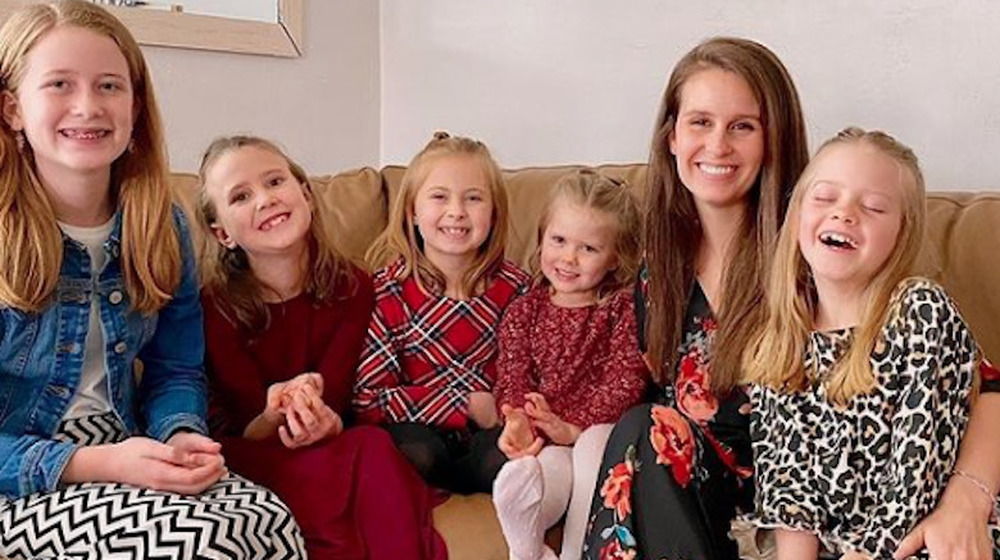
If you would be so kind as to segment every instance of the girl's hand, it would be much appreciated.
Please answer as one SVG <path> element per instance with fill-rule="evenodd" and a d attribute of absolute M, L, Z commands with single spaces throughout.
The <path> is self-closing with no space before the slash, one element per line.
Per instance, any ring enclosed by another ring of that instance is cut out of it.
<path fill-rule="evenodd" d="M 925 547 L 933 560 L 991 560 L 993 557 L 990 531 L 987 525 L 990 513 L 985 494 L 970 482 L 960 477 L 952 477 L 940 501 L 933 511 L 919 523 L 900 543 L 892 558 L 899 560 L 912 556 Z"/>
<path fill-rule="evenodd" d="M 526 402 L 524 410 L 530 419 L 532 425 L 542 431 L 554 444 L 567 446 L 574 444 L 582 431 L 579 427 L 563 420 L 552 412 L 543 395 L 536 393 L 529 393 L 525 395 Z"/>
<path fill-rule="evenodd" d="M 343 422 L 340 416 L 323 402 L 317 391 L 310 386 L 305 386 L 293 396 L 286 412 L 286 424 L 278 428 L 278 435 L 284 445 L 291 449 L 307 446 L 326 438 L 338 436 L 343 430 Z"/>
<path fill-rule="evenodd" d="M 319 373 L 307 372 L 288 380 L 270 385 L 267 390 L 265 409 L 248 424 L 244 430 L 243 437 L 254 440 L 264 440 L 279 436 L 279 429 L 286 421 L 286 412 L 295 395 L 301 391 L 307 390 L 322 395 L 323 389 L 323 378 Z"/>
<path fill-rule="evenodd" d="M 496 409 L 496 402 L 492 393 L 483 391 L 469 392 L 468 405 L 468 416 L 478 426 L 483 429 L 489 429 L 495 427 L 499 422 Z"/>
<path fill-rule="evenodd" d="M 194 453 L 183 449 L 191 440 L 181 443 L 179 447 L 144 437 L 131 437 L 119 443 L 113 444 L 81 447 L 74 452 L 63 473 L 62 482 L 67 483 L 92 482 L 116 482 L 143 488 L 189 495 L 199 494 L 217 481 L 226 472 L 221 455 L 198 452 Z"/>
<path fill-rule="evenodd" d="M 505 419 L 503 430 L 498 440 L 498 448 L 511 460 L 528 455 L 537 455 L 542 449 L 544 442 L 541 437 L 537 437 L 531 428 L 530 421 L 522 408 L 515 409 L 506 404 L 501 407 L 501 412 Z"/>

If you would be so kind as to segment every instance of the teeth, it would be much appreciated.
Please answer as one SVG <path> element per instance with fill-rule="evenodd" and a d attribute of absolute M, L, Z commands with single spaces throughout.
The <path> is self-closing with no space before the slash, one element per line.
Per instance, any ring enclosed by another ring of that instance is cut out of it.
<path fill-rule="evenodd" d="M 711 175 L 723 175 L 731 173 L 735 170 L 735 166 L 727 165 L 715 165 L 704 163 L 700 163 L 699 168 L 705 173 Z"/>
<path fill-rule="evenodd" d="M 260 228 L 263 231 L 267 231 L 272 228 L 285 222 L 288 218 L 288 214 L 281 214 L 265 221 Z"/>
<path fill-rule="evenodd" d="M 447 235 L 451 236 L 455 236 L 464 235 L 468 233 L 468 228 L 446 227 L 441 227 L 441 231 Z"/>
<path fill-rule="evenodd" d="M 110 133 L 105 130 L 89 130 L 65 129 L 60 133 L 68 138 L 90 140 L 101 138 Z"/>
<path fill-rule="evenodd" d="M 857 249 L 857 242 L 853 239 L 843 234 L 835 232 L 825 232 L 820 235 L 820 240 L 825 244 L 843 248 L 848 247 L 853 249 Z"/>

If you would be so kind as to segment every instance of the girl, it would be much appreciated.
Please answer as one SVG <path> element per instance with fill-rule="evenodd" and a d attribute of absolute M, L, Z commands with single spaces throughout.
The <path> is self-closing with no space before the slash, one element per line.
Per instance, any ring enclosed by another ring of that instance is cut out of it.
<path fill-rule="evenodd" d="M 503 259 L 507 228 L 507 200 L 499 168 L 482 142 L 438 132 L 409 165 L 385 229 L 367 254 L 371 266 L 384 267 L 375 274 L 376 303 L 354 390 L 354 404 L 361 421 L 383 424 L 401 450 L 426 480 L 434 485 L 459 492 L 488 492 L 504 458 L 497 448 L 497 411 L 491 390 L 495 377 L 496 329 L 505 306 L 528 282 L 527 274 Z"/>
<path fill-rule="evenodd" d="M 746 377 L 753 386 L 751 427 L 758 481 L 756 525 L 776 528 L 778 558 L 817 558 L 819 541 L 845 558 L 889 558 L 902 537 L 934 507 L 950 475 L 971 476 L 953 467 L 968 418 L 978 359 L 977 345 L 955 306 L 940 286 L 926 279 L 907 278 L 923 241 L 924 181 L 913 152 L 884 133 L 848 128 L 823 145 L 795 188 L 768 285 L 766 322 L 746 350 Z"/>
<path fill-rule="evenodd" d="M 212 424 L 233 469 L 273 489 L 287 502 L 302 527 L 311 559 L 445 559 L 444 544 L 432 527 L 428 489 L 382 430 L 370 426 L 343 430 L 349 410 L 351 385 L 374 302 L 370 277 L 347 261 L 334 247 L 304 170 L 272 143 L 256 137 L 237 136 L 215 140 L 206 151 L 200 168 L 201 222 L 211 245 L 205 252 L 205 285 L 203 296 L 212 399 Z"/>
<path fill-rule="evenodd" d="M 26 6 L 13 14 L 0 29 L 0 94 L 3 122 L 0 138 L 0 260 L 0 370 L 0 556 L 12 558 L 61 557 L 192 557 L 293 558 L 303 554 L 300 532 L 284 505 L 270 492 L 226 474 L 219 444 L 205 437 L 206 396 L 202 366 L 203 341 L 193 253 L 186 220 L 170 200 L 161 125 L 149 75 L 139 47 L 124 26 L 104 10 L 86 1 Z"/>
<path fill-rule="evenodd" d="M 638 402 L 646 386 L 648 374 L 637 344 L 631 285 L 639 265 L 639 217 L 634 200 L 626 187 L 587 169 L 564 177 L 558 182 L 539 223 L 536 259 L 541 274 L 533 290 L 510 305 L 500 325 L 495 396 L 507 421 L 498 444 L 511 461 L 505 464 L 494 483 L 494 502 L 513 560 L 534 560 L 557 557 L 543 542 L 544 531 L 564 516 L 573 491 L 576 507 L 570 511 L 564 531 L 563 558 L 579 560 L 585 515 L 595 480 L 590 474 L 598 462 L 611 426 L 628 408 Z M 552 444 L 540 449 L 544 437 Z"/>

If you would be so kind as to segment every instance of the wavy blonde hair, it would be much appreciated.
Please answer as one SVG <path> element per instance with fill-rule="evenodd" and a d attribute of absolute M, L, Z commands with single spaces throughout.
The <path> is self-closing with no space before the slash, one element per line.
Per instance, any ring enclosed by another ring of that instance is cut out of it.
<path fill-rule="evenodd" d="M 613 248 L 617 263 L 614 273 L 606 274 L 598 288 L 599 300 L 635 282 L 640 262 L 640 241 L 641 219 L 635 199 L 624 182 L 608 177 L 593 169 L 586 168 L 566 174 L 557 181 L 543 210 L 537 229 L 537 246 L 531 257 L 531 266 L 534 272 L 533 282 L 536 286 L 550 284 L 541 272 L 540 261 L 544 235 L 555 207 L 560 203 L 570 203 L 580 207 L 606 213 L 615 219 L 615 242 Z"/>
<path fill-rule="evenodd" d="M 0 93 L 16 97 L 27 68 L 27 58 L 33 47 L 57 26 L 76 26 L 110 38 L 118 45 L 128 65 L 134 98 L 134 119 L 131 146 L 111 164 L 111 195 L 122 215 L 121 266 L 125 284 L 133 309 L 150 314 L 165 306 L 181 279 L 181 244 L 171 215 L 172 198 L 167 179 L 167 161 L 161 121 L 147 67 L 138 45 L 124 25 L 105 10 L 89 2 L 69 0 L 57 3 L 29 5 L 14 12 L 0 29 Z M 0 130 L 0 240 L 0 305 L 35 313 L 44 308 L 58 284 L 63 254 L 62 238 L 54 211 L 35 168 L 33 152 L 27 142 L 20 150 L 16 133 L 4 118 Z"/>
<path fill-rule="evenodd" d="M 693 197 L 680 179 L 675 158 L 669 151 L 669 140 L 675 126 L 686 80 L 707 69 L 721 69 L 745 79 L 759 104 L 765 144 L 764 157 L 758 177 L 747 196 L 747 208 L 739 233 L 727 259 L 717 330 L 712 347 L 712 390 L 718 394 L 728 393 L 739 381 L 742 354 L 762 316 L 763 282 L 792 187 L 808 161 L 807 138 L 797 90 L 785 67 L 771 50 L 751 40 L 719 36 L 699 44 L 678 62 L 669 79 L 654 130 L 647 176 L 643 248 L 649 275 L 648 290 L 649 308 L 644 332 L 654 379 L 662 383 L 674 378 L 687 307 L 695 280 L 695 259 L 704 236 Z"/>
<path fill-rule="evenodd" d="M 798 242 L 798 233 L 804 196 L 816 179 L 816 169 L 823 160 L 823 153 L 832 146 L 857 145 L 870 147 L 889 157 L 898 165 L 900 188 L 903 194 L 901 224 L 894 250 L 868 286 L 860 323 L 855 331 L 850 350 L 835 365 L 827 384 L 827 391 L 831 402 L 843 404 L 856 396 L 871 391 L 875 384 L 870 358 L 900 287 L 911 272 L 924 238 L 925 206 L 925 183 L 916 156 L 912 150 L 885 133 L 851 127 L 843 130 L 822 145 L 796 185 L 785 224 L 779 237 L 774 263 L 769 275 L 766 302 L 766 317 L 744 355 L 745 377 L 746 382 L 763 384 L 780 391 L 793 392 L 805 390 L 810 382 L 803 361 L 816 310 L 817 294 Z"/>
<path fill-rule="evenodd" d="M 275 143 L 260 137 L 241 135 L 216 138 L 204 152 L 198 172 L 199 196 L 198 215 L 205 241 L 202 262 L 202 279 L 205 291 L 212 296 L 224 316 L 251 334 L 258 334 L 267 328 L 270 319 L 267 306 L 263 298 L 266 288 L 252 272 L 246 251 L 238 246 L 233 249 L 225 248 L 215 237 L 211 229 L 218 221 L 217 210 L 206 190 L 206 178 L 215 163 L 226 154 L 247 147 L 253 147 L 267 151 L 283 159 L 305 193 L 311 207 L 311 222 L 309 230 L 310 263 L 306 270 L 305 290 L 314 300 L 326 303 L 354 294 L 357 288 L 357 279 L 353 271 L 356 266 L 338 250 L 320 203 L 316 199 L 305 169 L 292 159 Z"/>
<path fill-rule="evenodd" d="M 482 167 L 491 196 L 493 208 L 491 229 L 471 265 L 464 275 L 460 287 L 465 293 L 474 294 L 482 292 L 503 261 L 508 229 L 508 202 L 501 170 L 483 142 L 469 138 L 449 135 L 445 132 L 436 132 L 431 140 L 410 162 L 401 181 L 400 190 L 391 208 L 386 229 L 378 236 L 366 254 L 366 261 L 372 269 L 381 268 L 402 257 L 404 265 L 399 278 L 414 277 L 421 288 L 432 293 L 443 293 L 446 283 L 444 275 L 426 256 L 423 249 L 424 241 L 414 223 L 413 217 L 416 195 L 436 163 L 447 157 L 466 157 L 476 159 Z"/>

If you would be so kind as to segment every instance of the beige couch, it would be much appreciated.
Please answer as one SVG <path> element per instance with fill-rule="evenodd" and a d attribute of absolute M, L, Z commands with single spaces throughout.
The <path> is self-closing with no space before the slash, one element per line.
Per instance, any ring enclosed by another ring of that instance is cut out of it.
<path fill-rule="evenodd" d="M 918 272 L 941 281 L 957 302 L 987 355 L 996 363 L 1000 359 L 1000 248 L 1000 192 L 979 193 L 935 192 L 928 196 L 928 236 Z M 320 201 L 333 217 L 331 221 L 344 251 L 358 259 L 386 223 L 389 204 L 397 194 L 404 167 L 390 166 L 380 171 L 368 168 L 314 178 L 314 187 Z M 507 551 L 488 495 L 454 496 L 434 511 L 435 523 L 447 542 L 451 560 L 505 560 Z M 559 177 L 577 166 L 521 168 L 505 172 L 510 203 L 510 235 L 508 258 L 525 267 L 535 244 L 535 229 L 545 195 Z M 626 180 L 638 194 L 645 172 L 645 165 L 601 165 L 600 171 Z M 176 173 L 173 179 L 188 209 L 192 200 L 194 176 Z"/>

